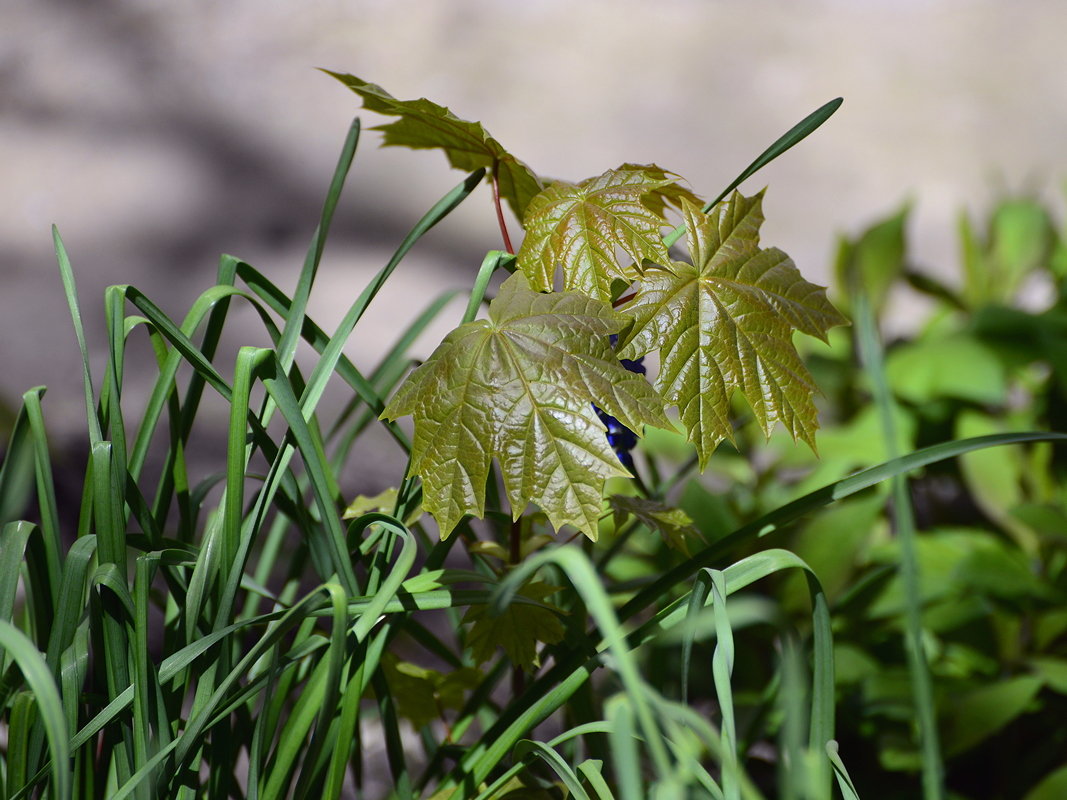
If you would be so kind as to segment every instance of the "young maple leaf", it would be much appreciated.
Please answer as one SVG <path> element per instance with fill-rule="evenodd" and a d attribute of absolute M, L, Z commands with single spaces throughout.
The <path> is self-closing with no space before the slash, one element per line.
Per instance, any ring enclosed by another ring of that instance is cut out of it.
<path fill-rule="evenodd" d="M 690 517 L 682 509 L 669 506 L 661 502 L 644 498 L 616 494 L 608 498 L 616 530 L 620 528 L 623 521 L 628 517 L 632 517 L 650 529 L 659 533 L 668 545 L 688 557 L 706 543 Z"/>
<path fill-rule="evenodd" d="M 497 457 L 514 519 L 532 502 L 539 506 L 556 529 L 570 523 L 595 540 L 604 482 L 610 476 L 628 476 L 612 449 L 592 404 L 621 420 L 629 429 L 639 431 L 644 424 L 666 425 L 662 400 L 643 377 L 625 370 L 607 340 L 622 328 L 627 319 L 604 302 L 572 292 L 545 294 L 532 291 L 521 272 L 506 279 L 489 308 L 489 319 L 467 323 L 452 331 L 424 364 L 411 373 L 381 415 L 392 420 L 410 413 L 415 423 L 410 472 L 423 478 L 424 508 L 436 518 L 444 539 L 465 514 L 483 515 L 486 482 L 492 457 Z"/>
<path fill-rule="evenodd" d="M 662 240 L 661 230 L 668 222 L 664 215 L 666 203 L 678 205 L 682 198 L 696 200 L 695 196 L 678 185 L 675 178 L 657 166 L 627 165 L 575 184 L 554 182 L 532 200 L 528 208 L 524 225 L 526 233 L 517 255 L 517 266 L 527 277 L 534 288 L 544 291 L 552 290 L 557 267 L 563 268 L 563 289 L 579 291 L 606 301 L 612 301 L 611 285 L 614 280 L 634 281 L 644 259 L 660 264 L 670 263 L 668 251 Z M 626 259 L 618 259 L 617 247 L 625 253 Z"/>
<path fill-rule="evenodd" d="M 636 358 L 656 349 L 662 362 L 654 384 L 668 403 L 676 406 L 703 469 L 719 441 L 733 436 L 729 417 L 731 396 L 736 388 L 744 395 L 763 431 L 768 435 L 776 422 L 782 422 L 791 435 L 813 446 L 817 420 L 813 397 L 815 386 L 791 341 L 794 330 L 826 340 L 826 330 L 848 322 L 826 299 L 825 290 L 804 280 L 788 255 L 775 248 L 759 248 L 762 193 L 748 199 L 737 193 L 705 216 L 697 205 L 683 199 L 683 212 L 692 263 L 673 262 L 670 271 L 648 268 L 634 300 L 623 309 L 635 319 L 618 353 L 623 358 Z"/>
<path fill-rule="evenodd" d="M 556 612 L 550 609 L 527 603 L 512 603 L 499 615 L 493 618 L 485 605 L 472 605 L 465 614 L 462 621 L 473 624 L 466 639 L 476 664 L 481 664 L 491 659 L 498 646 L 504 649 L 506 655 L 512 663 L 528 671 L 539 666 L 536 647 L 539 642 L 553 644 L 563 640 L 565 629 Z M 560 588 L 540 582 L 530 582 L 519 590 L 519 595 L 542 602 Z"/>
<path fill-rule="evenodd" d="M 482 167 L 496 171 L 500 194 L 507 202 L 521 223 L 530 200 L 542 189 L 541 181 L 528 166 L 511 154 L 478 123 L 464 120 L 454 115 L 449 109 L 424 98 L 416 100 L 398 100 L 381 87 L 351 75 L 322 70 L 343 83 L 362 98 L 364 107 L 379 114 L 399 116 L 399 120 L 375 127 L 384 133 L 383 146 L 395 145 L 418 149 L 443 149 L 452 167 L 469 171 Z"/>

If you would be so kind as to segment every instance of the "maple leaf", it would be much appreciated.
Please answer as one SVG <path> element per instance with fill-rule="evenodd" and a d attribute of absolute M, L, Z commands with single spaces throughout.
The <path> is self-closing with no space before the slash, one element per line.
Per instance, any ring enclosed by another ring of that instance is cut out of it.
<path fill-rule="evenodd" d="M 467 323 L 452 331 L 424 363 L 409 375 L 381 415 L 392 420 L 410 413 L 415 422 L 410 471 L 423 479 L 424 508 L 436 518 L 444 539 L 465 514 L 484 514 L 485 486 L 492 457 L 497 457 L 514 519 L 518 519 L 530 501 L 540 507 L 556 530 L 568 523 L 595 539 L 604 483 L 610 476 L 628 476 L 613 452 L 592 403 L 616 417 L 632 430 L 639 431 L 644 424 L 666 425 L 662 400 L 642 376 L 626 371 L 611 348 L 608 337 L 622 328 L 627 319 L 602 301 L 571 292 L 543 294 L 531 290 L 521 272 L 505 280 L 489 308 L 489 319 Z"/>
<path fill-rule="evenodd" d="M 645 259 L 660 264 L 669 264 L 669 254 L 660 232 L 668 222 L 664 215 L 666 204 L 678 205 L 684 199 L 697 198 L 677 184 L 675 177 L 654 165 L 645 166 L 628 164 L 577 184 L 554 182 L 532 200 L 528 208 L 525 222 L 526 236 L 517 254 L 517 266 L 528 278 L 534 288 L 544 291 L 552 289 L 557 268 L 563 268 L 563 289 L 579 291 L 606 301 L 612 301 L 612 282 L 618 279 L 630 283 L 640 274 L 641 264 Z M 619 248 L 627 258 L 619 259 Z"/>
<path fill-rule="evenodd" d="M 609 499 L 609 504 L 613 512 L 614 523 L 617 531 L 626 517 L 633 517 L 640 523 L 663 536 L 668 545 L 688 557 L 701 545 L 706 543 L 690 517 L 684 510 L 654 500 L 624 495 L 612 495 Z"/>
<path fill-rule="evenodd" d="M 554 644 L 562 640 L 566 631 L 555 610 L 521 602 L 512 604 L 496 617 L 491 616 L 487 605 L 471 605 L 464 616 L 462 622 L 473 623 L 467 637 L 467 644 L 476 663 L 481 665 L 492 658 L 499 645 L 512 663 L 528 671 L 540 666 L 536 649 L 538 643 Z M 517 594 L 539 602 L 558 591 L 558 587 L 537 581 L 526 584 Z"/>
<path fill-rule="evenodd" d="M 780 421 L 793 437 L 813 446 L 817 420 L 813 397 L 815 386 L 791 341 L 794 330 L 826 340 L 827 329 L 848 322 L 827 300 L 824 289 L 805 281 L 790 258 L 777 248 L 759 248 L 762 193 L 748 199 L 737 192 L 706 215 L 688 199 L 681 200 L 692 263 L 673 262 L 669 270 L 648 268 L 634 300 L 623 309 L 635 319 L 618 351 L 621 358 L 635 358 L 658 350 L 661 364 L 654 384 L 668 403 L 676 406 L 703 469 L 719 441 L 733 436 L 729 417 L 731 396 L 738 389 L 745 398 L 766 435 Z"/>
<path fill-rule="evenodd" d="M 387 654 L 382 658 L 382 666 L 399 714 L 410 721 L 416 729 L 420 728 L 441 717 L 444 710 L 461 710 L 466 694 L 475 689 L 483 677 L 480 671 L 470 667 L 460 668 L 448 673 L 443 673 L 408 662 L 400 661 L 395 655 Z"/>
<path fill-rule="evenodd" d="M 500 195 L 506 200 L 521 223 L 529 201 L 543 189 L 540 180 L 528 166 L 511 154 L 478 123 L 460 119 L 448 109 L 425 98 L 414 100 L 398 100 L 381 87 L 352 75 L 322 70 L 343 83 L 362 98 L 364 108 L 385 115 L 400 116 L 398 120 L 374 128 L 384 133 L 383 146 L 403 146 L 415 149 L 443 149 L 452 167 L 469 171 L 483 166 L 497 174 Z"/>

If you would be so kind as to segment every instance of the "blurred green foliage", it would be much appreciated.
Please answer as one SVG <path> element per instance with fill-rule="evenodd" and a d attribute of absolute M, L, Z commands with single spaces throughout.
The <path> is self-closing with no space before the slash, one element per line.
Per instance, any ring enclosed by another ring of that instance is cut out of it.
<path fill-rule="evenodd" d="M 1057 443 L 1035 443 L 975 451 L 910 476 L 908 487 L 917 522 L 924 647 L 932 677 L 948 791 L 958 798 L 1048 798 L 1064 796 L 1067 779 L 1067 497 L 1064 487 L 1067 452 Z M 955 275 L 921 269 L 913 259 L 907 233 L 913 210 L 907 205 L 855 237 L 839 239 L 832 292 L 836 306 L 851 310 L 851 288 L 862 287 L 883 329 L 907 330 L 886 345 L 886 372 L 893 396 L 898 454 L 951 439 L 1022 430 L 1064 430 L 1067 407 L 1067 234 L 1044 202 L 1017 196 L 1002 201 L 981 221 L 961 214 L 959 228 L 960 265 Z M 835 504 L 759 544 L 790 548 L 813 568 L 829 598 L 833 621 L 840 749 L 861 796 L 914 798 L 921 758 L 904 642 L 903 589 L 888 486 L 882 485 Z M 708 474 L 684 487 L 679 503 L 704 531 L 725 530 L 857 469 L 882 462 L 890 455 L 871 395 L 871 380 L 857 359 L 854 329 L 833 331 L 828 348 L 810 344 L 804 356 L 822 390 L 818 461 L 779 434 L 762 443 L 747 424 L 740 429 L 737 452 L 719 449 Z M 797 575 L 781 581 L 781 602 L 803 629 L 809 622 L 805 584 Z M 673 434 L 648 439 L 653 452 L 668 455 Z"/>

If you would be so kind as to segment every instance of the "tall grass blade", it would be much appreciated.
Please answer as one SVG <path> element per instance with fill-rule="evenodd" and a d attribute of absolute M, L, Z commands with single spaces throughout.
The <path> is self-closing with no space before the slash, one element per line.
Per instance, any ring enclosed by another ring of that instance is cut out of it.
<path fill-rule="evenodd" d="M 358 117 L 351 123 L 328 190 L 322 211 L 292 297 L 291 312 L 285 317 L 285 326 L 276 349 L 283 371 L 288 372 L 295 358 L 296 348 L 303 330 L 307 303 L 321 259 L 335 210 L 354 157 L 362 125 Z"/>
<path fill-rule="evenodd" d="M 96 405 L 90 367 L 89 356 L 72 267 L 57 227 L 53 224 L 52 231 L 53 241 L 61 276 L 63 286 L 82 359 L 83 388 L 90 442 L 96 442 L 102 439 L 100 422 L 96 414 Z"/>
<path fill-rule="evenodd" d="M 52 791 L 58 800 L 67 800 L 71 797 L 73 784 L 70 768 L 71 749 L 66 732 L 66 725 L 58 689 L 48 667 L 40 653 L 29 638 L 5 619 L 0 619 L 0 646 L 18 666 L 33 696 L 37 712 L 44 727 L 51 754 Z M 21 789 L 8 782 L 8 789 Z"/>
<path fill-rule="evenodd" d="M 922 598 L 913 510 L 906 481 L 901 474 L 891 479 L 893 503 L 893 525 L 900 545 L 900 569 L 904 590 L 906 654 L 919 726 L 923 795 L 926 800 L 940 800 L 945 796 L 944 769 L 940 748 L 932 683 L 923 643 Z M 897 436 L 894 420 L 894 401 L 886 378 L 881 348 L 874 315 L 862 289 L 853 290 L 853 311 L 861 360 L 871 383 L 875 403 L 881 419 L 886 451 L 891 456 L 895 455 Z"/>
<path fill-rule="evenodd" d="M 726 590 L 724 573 L 718 570 L 708 570 L 706 574 L 709 581 L 715 621 L 716 643 L 712 661 L 713 681 L 722 721 L 722 786 L 725 800 L 740 800 L 739 763 L 737 747 L 737 736 L 731 683 L 734 661 L 734 645 L 732 628 L 726 609 Z"/>

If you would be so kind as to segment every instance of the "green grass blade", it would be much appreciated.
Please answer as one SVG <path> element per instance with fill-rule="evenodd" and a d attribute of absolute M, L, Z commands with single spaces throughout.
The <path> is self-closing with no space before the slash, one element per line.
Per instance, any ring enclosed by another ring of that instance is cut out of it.
<path fill-rule="evenodd" d="M 836 741 L 831 741 L 826 743 L 826 751 L 834 772 L 843 800 L 860 800 L 858 791 L 853 783 L 845 766 L 839 755 L 838 745 Z"/>
<path fill-rule="evenodd" d="M 597 800 L 613 800 L 613 795 L 609 786 L 603 776 L 603 762 L 598 760 L 588 759 L 580 764 L 577 769 L 577 773 L 587 782 L 595 793 Z"/>
<path fill-rule="evenodd" d="M 689 674 L 693 645 L 696 631 L 694 626 L 690 626 L 686 631 L 682 640 L 680 656 L 680 665 L 681 699 L 683 703 L 688 703 Z M 711 587 L 706 577 L 706 573 L 702 570 L 697 576 L 690 594 L 687 612 L 687 620 L 692 622 L 704 607 Z"/>
<path fill-rule="evenodd" d="M 477 273 L 466 309 L 462 319 L 463 323 L 471 322 L 475 319 L 484 297 L 491 276 L 497 269 L 506 268 L 513 264 L 516 256 L 500 251 L 490 251 L 485 257 Z"/>
<path fill-rule="evenodd" d="M 83 388 L 90 442 L 97 442 L 103 438 L 99 419 L 96 414 L 96 407 L 88 351 L 72 267 L 57 227 L 53 224 L 52 231 L 55 250 L 65 294 L 77 341 L 82 358 Z"/>
<path fill-rule="evenodd" d="M 0 531 L 0 619 L 13 623 L 17 590 L 28 541 L 37 527 L 25 521 L 16 521 L 5 524 Z"/>
<path fill-rule="evenodd" d="M 637 736 L 633 723 L 633 710 L 626 695 L 616 695 L 608 700 L 604 707 L 611 727 L 609 738 L 613 765 L 622 800 L 645 800 L 642 777 L 640 767 L 641 761 L 636 744 Z"/>
<path fill-rule="evenodd" d="M 342 349 L 355 326 L 362 317 L 367 308 L 403 259 L 418 240 L 450 213 L 474 191 L 484 174 L 484 170 L 477 170 L 435 204 L 416 224 L 402 242 L 388 262 L 363 290 L 344 317 L 322 352 L 321 358 L 313 370 L 306 388 L 301 397 L 301 406 L 308 415 L 317 404 L 328 380 L 334 373 L 341 355 Z"/>
<path fill-rule="evenodd" d="M 570 797 L 574 797 L 578 800 L 590 800 L 589 796 L 584 789 L 579 778 L 563 758 L 553 749 L 544 743 L 530 740 L 521 740 L 515 747 L 515 756 L 521 758 L 532 755 L 543 760 L 558 777 L 567 789 Z"/>
<path fill-rule="evenodd" d="M 283 371 L 288 372 L 293 363 L 297 347 L 303 328 L 307 303 L 321 259 L 335 210 L 354 157 L 359 138 L 361 127 L 359 118 L 355 118 L 350 126 L 336 166 L 320 217 L 293 295 L 290 314 L 286 316 L 286 323 L 276 350 Z"/>
<path fill-rule="evenodd" d="M 0 646 L 18 665 L 35 699 L 37 710 L 43 724 L 51 753 L 52 775 L 52 787 L 55 797 L 64 800 L 71 797 L 72 787 L 72 775 L 70 769 L 70 747 L 66 732 L 66 724 L 58 690 L 51 673 L 41 654 L 25 635 L 6 620 L 0 620 Z M 19 789 L 9 783 L 7 789 Z"/>
<path fill-rule="evenodd" d="M 900 569 L 904 590 L 906 653 L 919 726 L 923 795 L 926 800 L 939 800 L 945 796 L 943 759 L 941 755 L 932 682 L 923 644 L 922 598 L 913 510 L 906 481 L 901 474 L 891 479 L 893 503 L 893 524 L 900 546 Z M 894 420 L 894 401 L 886 378 L 882 352 L 874 316 L 863 290 L 853 291 L 853 305 L 860 357 L 871 383 L 876 407 L 881 418 L 886 449 L 888 455 L 895 455 L 897 436 Z"/>
<path fill-rule="evenodd" d="M 358 595 L 358 586 L 345 543 L 346 539 L 334 498 L 329 491 L 329 482 L 325 470 L 328 465 L 316 457 L 318 451 L 292 386 L 286 377 L 280 371 L 280 366 L 272 357 L 272 351 L 261 351 L 265 359 L 262 381 L 268 392 L 289 425 L 289 433 L 295 443 L 296 449 L 302 454 L 321 523 L 323 540 L 340 581 L 348 595 Z"/>
<path fill-rule="evenodd" d="M 29 419 L 24 397 L 24 404 L 17 415 L 9 436 L 7 447 L 0 462 L 0 526 L 24 517 L 29 504 L 34 484 L 35 458 Z M 39 387 L 32 392 L 43 393 L 44 387 Z"/>
<path fill-rule="evenodd" d="M 722 717 L 722 786 L 725 800 L 740 800 L 741 793 L 740 789 L 736 726 L 731 683 L 734 660 L 734 645 L 732 629 L 726 608 L 726 589 L 724 573 L 718 570 L 707 570 L 715 618 L 716 644 L 712 661 L 713 680 L 720 713 Z"/>
<path fill-rule="evenodd" d="M 61 552 L 62 544 L 53 470 L 41 402 L 44 395 L 43 386 L 23 393 L 23 402 L 29 424 L 35 457 L 34 463 L 37 504 L 40 515 L 40 524 L 46 555 L 48 576 L 51 587 L 53 609 L 58 601 L 62 560 Z"/>

